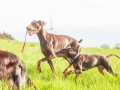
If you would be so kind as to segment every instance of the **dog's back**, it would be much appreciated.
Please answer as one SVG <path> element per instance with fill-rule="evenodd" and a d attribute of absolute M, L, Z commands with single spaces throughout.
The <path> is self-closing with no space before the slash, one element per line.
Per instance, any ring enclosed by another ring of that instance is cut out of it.
<path fill-rule="evenodd" d="M 18 64 L 19 60 L 18 57 L 15 57 L 17 56 L 11 53 L 6 51 L 1 51 L 0 49 L 0 79 L 2 79 L 10 76 L 10 74 L 14 71 L 14 67 Z"/>

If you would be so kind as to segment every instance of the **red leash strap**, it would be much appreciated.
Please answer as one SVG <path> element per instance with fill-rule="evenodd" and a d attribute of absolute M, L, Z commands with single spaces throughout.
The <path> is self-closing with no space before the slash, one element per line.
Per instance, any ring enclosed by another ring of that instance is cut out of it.
<path fill-rule="evenodd" d="M 21 52 L 22 53 L 23 53 L 26 42 L 26 39 L 27 33 L 26 31 L 25 39 Z"/>

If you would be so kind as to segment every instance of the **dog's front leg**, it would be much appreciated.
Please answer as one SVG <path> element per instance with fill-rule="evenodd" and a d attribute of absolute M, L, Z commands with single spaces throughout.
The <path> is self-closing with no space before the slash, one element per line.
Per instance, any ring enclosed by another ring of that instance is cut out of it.
<path fill-rule="evenodd" d="M 80 70 L 74 69 L 76 70 L 71 70 L 65 73 L 64 76 L 65 78 L 71 74 L 81 74 L 82 73 L 81 70 Z"/>
<path fill-rule="evenodd" d="M 77 81 L 77 80 L 80 75 L 81 74 L 76 74 L 75 81 L 76 83 Z"/>
<path fill-rule="evenodd" d="M 73 64 L 69 64 L 69 66 L 64 70 L 63 74 L 65 74 L 69 69 L 72 65 Z"/>
<path fill-rule="evenodd" d="M 56 75 L 56 74 L 53 63 L 51 59 L 47 60 L 47 61 L 53 73 Z"/>
<path fill-rule="evenodd" d="M 69 65 L 64 71 L 63 74 L 65 74 L 73 64 L 72 63 L 70 58 L 64 57 L 63 58 L 68 61 Z"/>
<path fill-rule="evenodd" d="M 46 60 L 47 62 L 47 58 L 46 57 L 38 61 L 37 70 L 38 68 L 39 73 L 41 73 L 42 72 L 41 67 L 41 63 L 45 62 Z"/>
<path fill-rule="evenodd" d="M 80 65 L 79 63 L 78 67 L 80 71 L 76 71 L 76 74 L 75 81 L 76 83 L 79 76 L 82 72 L 82 62 L 80 62 Z"/>

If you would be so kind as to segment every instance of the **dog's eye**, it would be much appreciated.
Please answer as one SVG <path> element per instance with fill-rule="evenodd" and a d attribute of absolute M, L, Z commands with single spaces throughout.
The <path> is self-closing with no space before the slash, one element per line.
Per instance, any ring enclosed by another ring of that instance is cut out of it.
<path fill-rule="evenodd" d="M 38 24 L 34 24 L 34 27 L 38 28 L 39 25 Z"/>

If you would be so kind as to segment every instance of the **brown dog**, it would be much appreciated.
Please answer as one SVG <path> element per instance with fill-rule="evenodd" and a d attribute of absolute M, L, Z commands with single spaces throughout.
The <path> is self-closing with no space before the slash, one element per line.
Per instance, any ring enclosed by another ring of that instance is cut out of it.
<path fill-rule="evenodd" d="M 21 90 L 23 84 L 27 85 L 25 86 L 32 85 L 33 85 L 33 84 L 27 74 L 26 68 L 25 67 L 22 61 L 14 54 L 10 52 L 0 50 L 0 80 L 5 81 L 7 80 L 9 82 L 9 86 L 14 90 Z M 36 87 L 34 86 L 35 90 L 36 90 Z"/>
<path fill-rule="evenodd" d="M 75 70 L 71 70 L 65 73 L 65 77 L 66 77 L 71 74 L 76 74 L 76 77 L 75 82 L 79 76 L 82 72 L 83 71 L 85 71 L 94 67 L 97 67 L 100 73 L 104 75 L 106 74 L 104 71 L 105 68 L 110 74 L 111 72 L 114 76 L 118 76 L 117 75 L 114 71 L 109 61 L 108 60 L 109 57 L 111 56 L 115 56 L 119 58 L 120 60 L 120 57 L 114 54 L 111 54 L 107 56 L 95 55 L 79 54 L 79 47 L 77 48 L 70 48 L 62 49 L 62 50 L 57 52 L 56 55 L 60 56 L 61 57 L 65 57 L 65 56 L 69 58 L 71 58 L 71 59 L 73 63 L 73 67 L 74 65 Z"/>
<path fill-rule="evenodd" d="M 41 63 L 45 62 L 46 60 L 50 66 L 52 71 L 55 73 L 55 72 L 52 60 L 50 60 L 56 57 L 56 54 L 54 54 L 58 51 L 59 51 L 64 48 L 71 47 L 75 47 L 79 46 L 79 45 L 82 40 L 79 42 L 75 39 L 71 37 L 65 35 L 61 35 L 51 34 L 47 32 L 44 28 L 44 25 L 47 24 L 43 21 L 37 21 L 33 20 L 30 25 L 26 27 L 27 31 L 29 34 L 30 35 L 37 34 L 38 37 L 40 41 L 41 50 L 42 52 L 45 56 L 45 57 L 38 61 L 38 68 L 39 72 L 43 71 L 41 69 Z M 69 62 L 70 66 L 68 68 L 70 67 L 72 63 L 71 62 L 69 59 L 70 58 L 63 57 Z M 66 68 L 64 72 L 68 71 L 67 70 Z"/>

